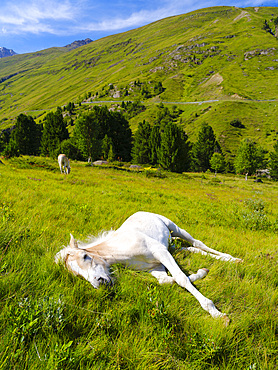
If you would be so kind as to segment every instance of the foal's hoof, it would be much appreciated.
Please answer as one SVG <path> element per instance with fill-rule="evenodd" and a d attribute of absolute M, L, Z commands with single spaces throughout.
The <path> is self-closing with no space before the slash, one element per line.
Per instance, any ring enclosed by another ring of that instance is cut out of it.
<path fill-rule="evenodd" d="M 200 277 L 200 279 L 203 279 L 209 272 L 209 270 L 205 268 L 200 268 L 202 269 L 199 269 L 197 273 Z"/>

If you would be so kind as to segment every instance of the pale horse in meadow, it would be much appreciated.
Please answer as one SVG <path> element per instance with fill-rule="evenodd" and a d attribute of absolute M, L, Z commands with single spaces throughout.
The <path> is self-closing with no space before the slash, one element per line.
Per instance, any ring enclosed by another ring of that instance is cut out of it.
<path fill-rule="evenodd" d="M 190 292 L 199 302 L 203 309 L 207 311 L 213 318 L 223 317 L 225 325 L 229 323 L 229 319 L 226 314 L 222 313 L 217 309 L 212 301 L 204 296 L 194 287 L 192 283 L 205 277 L 210 271 L 204 268 L 199 269 L 197 273 L 187 276 L 183 273 L 168 250 L 168 247 L 170 238 L 180 238 L 189 242 L 192 246 L 185 249 L 192 252 L 199 252 L 205 255 L 209 255 L 217 259 L 234 262 L 240 262 L 241 260 L 228 254 L 219 252 L 208 247 L 200 241 L 195 239 L 188 233 L 184 230 L 178 227 L 175 223 L 163 216 L 156 214 L 145 212 L 137 212 L 128 218 L 119 229 L 105 233 L 91 242 L 78 244 L 72 235 L 69 246 L 65 247 L 55 255 L 55 262 L 62 261 L 67 269 L 71 271 L 73 274 L 81 276 L 90 282 L 94 288 L 98 288 L 101 284 L 112 285 L 112 280 L 109 269 L 111 264 L 120 263 L 135 269 L 140 270 L 148 271 L 157 279 L 160 284 L 167 283 L 176 283 Z M 172 276 L 168 276 L 166 269 L 167 269 Z"/>
<path fill-rule="evenodd" d="M 70 161 L 66 156 L 65 154 L 60 154 L 58 157 L 58 162 L 60 169 L 61 173 L 69 174 L 71 169 L 70 166 Z"/>

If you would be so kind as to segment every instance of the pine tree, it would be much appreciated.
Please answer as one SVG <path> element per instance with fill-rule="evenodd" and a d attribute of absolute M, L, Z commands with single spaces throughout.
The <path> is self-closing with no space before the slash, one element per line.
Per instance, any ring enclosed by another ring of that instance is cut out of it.
<path fill-rule="evenodd" d="M 113 151 L 115 158 L 125 161 L 131 161 L 132 137 L 132 132 L 130 128 L 129 123 L 125 118 L 121 112 L 109 112 L 108 121 L 108 127 L 106 133 L 111 139 L 112 143 Z M 102 133 L 102 140 L 104 137 Z"/>
<path fill-rule="evenodd" d="M 69 138 L 69 134 L 66 125 L 65 121 L 63 119 L 61 108 L 57 108 L 55 113 L 51 112 L 46 115 L 45 121 L 43 126 L 43 130 L 41 146 L 41 150 L 43 155 L 50 156 L 54 158 L 59 154 L 60 150 L 60 145 L 62 141 Z"/>
<path fill-rule="evenodd" d="M 197 171 L 201 171 L 205 172 L 207 170 L 211 168 L 210 162 L 211 158 L 215 152 L 222 152 L 214 134 L 212 127 L 205 123 L 204 123 L 201 128 L 198 134 L 198 138 L 196 142 L 193 146 L 193 154 L 194 166 Z"/>
<path fill-rule="evenodd" d="M 101 152 L 101 141 L 99 138 L 100 129 L 100 125 L 94 110 L 85 113 L 78 118 L 75 123 L 74 134 L 74 138 L 77 145 L 82 154 L 84 159 L 91 158 L 92 161 L 99 159 Z"/>
<path fill-rule="evenodd" d="M 12 152 L 25 155 L 38 155 L 40 151 L 41 127 L 39 124 L 38 126 L 31 116 L 27 116 L 21 113 L 17 118 L 14 130 L 12 131 L 11 138 L 12 142 L 9 148 L 13 148 Z"/>
<path fill-rule="evenodd" d="M 131 156 L 132 138 L 132 133 L 128 122 L 120 112 L 110 112 L 106 106 L 102 107 L 95 106 L 89 113 L 85 113 L 79 117 L 76 121 L 74 132 L 74 136 L 77 141 L 78 146 L 85 157 L 90 157 L 94 160 L 99 158 L 102 154 L 106 157 L 110 151 L 109 156 L 125 161 L 129 161 Z M 106 145 L 107 140 L 109 140 L 109 146 Z M 112 144 L 112 149 L 110 148 Z"/>
<path fill-rule="evenodd" d="M 156 117 L 154 123 L 160 125 L 161 130 L 163 130 L 165 125 L 169 122 L 173 122 L 173 118 L 169 109 L 169 108 L 164 106 L 163 103 L 161 103 L 157 105 Z"/>
<path fill-rule="evenodd" d="M 150 163 L 151 159 L 150 139 L 151 129 L 150 125 L 148 122 L 142 121 L 144 122 L 140 122 L 134 136 L 134 142 L 133 146 L 132 153 L 133 162 L 137 163 L 144 164 Z"/>
<path fill-rule="evenodd" d="M 170 121 L 164 128 L 164 130 L 161 134 L 161 144 L 160 148 L 158 152 L 158 162 L 161 166 L 161 167 L 170 171 L 177 172 L 181 173 L 188 170 L 190 166 L 190 143 L 187 141 L 188 137 L 180 127 L 176 124 Z"/>

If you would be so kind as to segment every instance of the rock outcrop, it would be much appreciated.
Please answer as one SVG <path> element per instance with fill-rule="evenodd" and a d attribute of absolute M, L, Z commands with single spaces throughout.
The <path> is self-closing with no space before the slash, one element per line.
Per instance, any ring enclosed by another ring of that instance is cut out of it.
<path fill-rule="evenodd" d="M 87 38 L 84 40 L 79 40 L 75 41 L 72 43 L 65 46 L 67 48 L 70 50 L 72 50 L 84 45 L 91 43 L 93 40 L 89 39 L 91 38 Z"/>
<path fill-rule="evenodd" d="M 0 58 L 2 58 L 12 56 L 18 54 L 15 52 L 11 49 L 7 49 L 4 47 L 0 47 Z"/>

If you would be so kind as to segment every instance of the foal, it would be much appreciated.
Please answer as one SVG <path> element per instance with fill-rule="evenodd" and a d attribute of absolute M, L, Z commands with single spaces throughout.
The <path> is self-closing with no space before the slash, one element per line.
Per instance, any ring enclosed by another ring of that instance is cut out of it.
<path fill-rule="evenodd" d="M 81 276 L 90 282 L 94 288 L 98 288 L 102 284 L 111 284 L 112 280 L 110 274 L 109 268 L 111 264 L 120 263 L 131 267 L 137 270 L 145 270 L 150 272 L 160 283 L 171 283 L 175 282 L 190 292 L 199 302 L 203 309 L 207 311 L 213 317 L 223 317 L 226 324 L 228 324 L 229 320 L 226 314 L 221 313 L 215 306 L 213 302 L 204 296 L 194 287 L 192 283 L 197 280 L 205 277 L 209 271 L 201 268 L 198 272 L 187 277 L 181 270 L 168 250 L 170 237 L 185 239 L 193 246 L 185 249 L 194 252 L 199 252 L 221 260 L 234 262 L 241 260 L 228 254 L 219 252 L 208 247 L 200 241 L 195 239 L 188 233 L 184 230 L 178 227 L 175 223 L 163 216 L 156 214 L 145 212 L 137 212 L 128 218 L 118 230 L 107 233 L 93 242 L 79 245 L 71 234 L 70 245 L 58 252 L 55 258 L 56 263 L 61 259 L 67 268 L 75 274 Z M 172 276 L 168 276 L 166 269 L 167 269 Z"/>
<path fill-rule="evenodd" d="M 58 162 L 60 169 L 61 173 L 69 174 L 70 172 L 70 161 L 66 156 L 65 154 L 60 154 L 58 157 Z"/>

